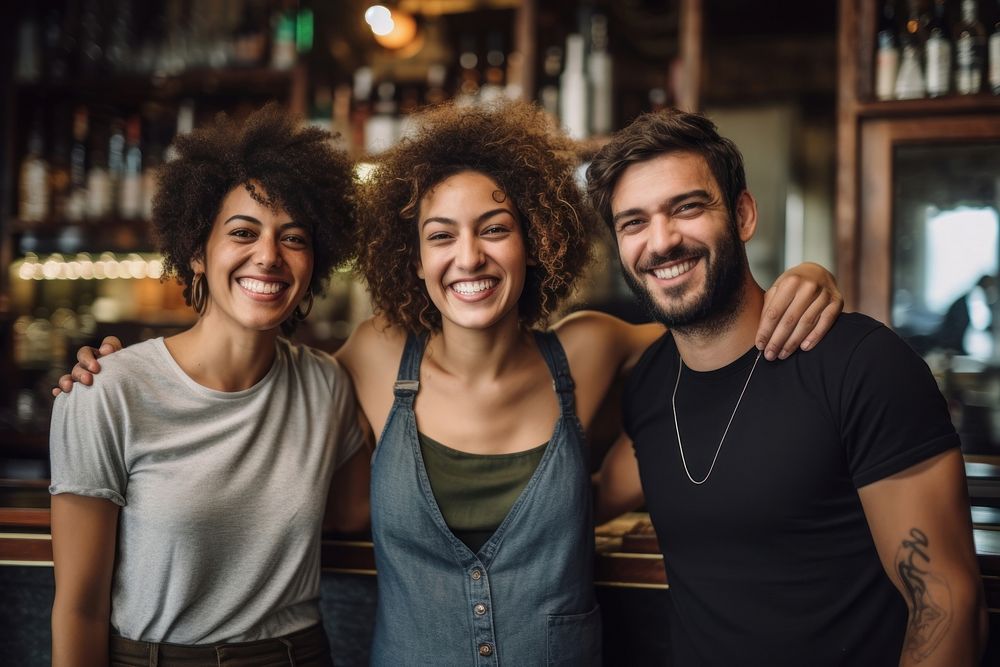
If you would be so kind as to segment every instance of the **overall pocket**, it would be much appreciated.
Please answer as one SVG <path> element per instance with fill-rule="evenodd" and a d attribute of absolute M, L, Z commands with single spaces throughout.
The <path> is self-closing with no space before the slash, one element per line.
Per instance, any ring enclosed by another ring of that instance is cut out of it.
<path fill-rule="evenodd" d="M 596 666 L 601 664 L 602 650 L 602 631 L 600 609 L 598 604 L 591 611 L 583 614 L 547 615 L 547 665 L 592 665 Z"/>

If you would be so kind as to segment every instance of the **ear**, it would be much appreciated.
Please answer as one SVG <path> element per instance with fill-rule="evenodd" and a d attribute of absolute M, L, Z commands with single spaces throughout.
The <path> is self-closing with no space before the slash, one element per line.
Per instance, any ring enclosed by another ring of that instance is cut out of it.
<path fill-rule="evenodd" d="M 193 272 L 196 274 L 205 272 L 205 263 L 203 257 L 199 255 L 192 259 L 190 263 L 190 266 Z"/>
<path fill-rule="evenodd" d="M 414 264 L 414 268 L 417 275 L 419 279 L 424 280 L 425 276 L 424 271 L 422 267 L 422 263 L 418 260 Z"/>
<path fill-rule="evenodd" d="M 736 224 L 740 239 L 745 243 L 751 239 L 754 235 L 757 227 L 757 205 L 755 199 L 749 191 L 744 190 L 740 195 L 737 201 L 735 213 L 736 217 Z"/>

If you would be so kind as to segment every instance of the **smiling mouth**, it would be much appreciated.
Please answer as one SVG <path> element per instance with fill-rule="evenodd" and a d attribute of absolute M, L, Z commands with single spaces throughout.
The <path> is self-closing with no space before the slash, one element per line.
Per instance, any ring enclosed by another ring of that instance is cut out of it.
<path fill-rule="evenodd" d="M 675 278 L 693 269 L 699 260 L 696 259 L 691 259 L 671 265 L 667 267 L 653 269 L 650 271 L 657 279 L 665 280 Z"/>
<path fill-rule="evenodd" d="M 264 281 L 251 278 L 239 278 L 237 281 L 241 287 L 251 293 L 263 295 L 274 295 L 284 290 L 289 286 L 285 283 L 281 282 Z"/>
<path fill-rule="evenodd" d="M 455 282 L 448 287 L 460 295 L 472 295 L 486 291 L 496 286 L 499 281 L 495 278 L 480 280 Z"/>

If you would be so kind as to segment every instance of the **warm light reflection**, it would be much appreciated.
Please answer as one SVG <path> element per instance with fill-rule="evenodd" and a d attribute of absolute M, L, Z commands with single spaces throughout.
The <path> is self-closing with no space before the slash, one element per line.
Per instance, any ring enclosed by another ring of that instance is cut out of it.
<path fill-rule="evenodd" d="M 11 274 L 21 280 L 84 280 L 161 278 L 163 271 L 163 263 L 161 255 L 132 253 L 124 258 L 119 258 L 113 253 L 101 253 L 96 261 L 88 253 L 81 253 L 69 260 L 57 252 L 45 257 L 41 257 L 29 252 L 24 258 L 14 262 L 11 267 Z"/>

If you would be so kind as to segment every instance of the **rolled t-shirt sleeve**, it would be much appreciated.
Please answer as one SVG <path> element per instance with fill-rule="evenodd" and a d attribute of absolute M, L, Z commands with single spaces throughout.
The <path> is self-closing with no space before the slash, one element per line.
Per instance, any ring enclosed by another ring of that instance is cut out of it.
<path fill-rule="evenodd" d="M 859 488 L 902 471 L 937 454 L 960 445 L 944 399 L 926 363 L 896 334 L 884 326 L 878 326 L 861 339 L 847 361 L 841 393 L 841 431 L 846 450 L 848 466 L 855 486 Z"/>
<path fill-rule="evenodd" d="M 51 495 L 66 493 L 110 500 L 121 507 L 126 505 L 127 470 L 121 424 L 122 415 L 116 415 L 111 401 L 101 385 L 111 383 L 110 378 L 92 387 L 77 385 L 72 393 L 59 395 L 54 402 L 50 431 Z"/>

